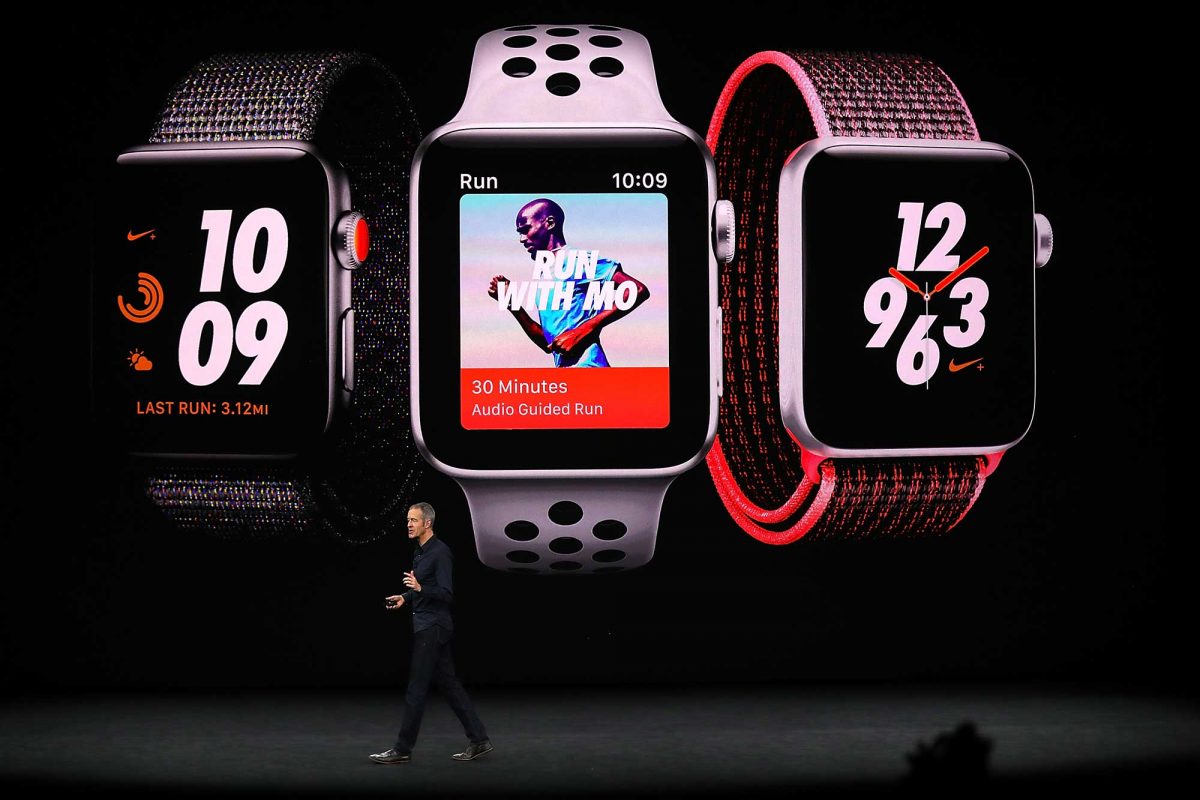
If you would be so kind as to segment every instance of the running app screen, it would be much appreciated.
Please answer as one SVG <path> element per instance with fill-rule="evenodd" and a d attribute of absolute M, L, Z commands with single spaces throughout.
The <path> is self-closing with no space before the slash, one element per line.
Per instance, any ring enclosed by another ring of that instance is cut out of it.
<path fill-rule="evenodd" d="M 460 420 L 465 429 L 664 428 L 670 423 L 668 292 L 668 198 L 663 192 L 617 192 L 595 193 L 465 193 L 460 199 Z M 613 188 L 623 188 L 618 174 Z"/>

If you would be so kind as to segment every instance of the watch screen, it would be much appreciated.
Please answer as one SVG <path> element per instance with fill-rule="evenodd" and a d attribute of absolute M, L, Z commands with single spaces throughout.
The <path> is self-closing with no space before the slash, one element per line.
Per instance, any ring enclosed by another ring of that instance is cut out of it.
<path fill-rule="evenodd" d="M 1022 438 L 1031 420 L 1034 406 L 1034 259 L 1032 187 L 1025 165 L 1006 151 L 926 148 L 889 156 L 884 148 L 846 146 L 825 149 L 807 165 L 803 185 L 803 381 L 805 422 L 815 439 L 831 447 L 853 449 L 984 448 L 1006 446 Z"/>
<path fill-rule="evenodd" d="M 669 424 L 668 199 L 661 191 L 597 193 L 465 194 L 460 200 L 461 420 L 463 428 L 662 428 Z M 646 178 L 652 189 L 656 176 L 638 176 Z M 616 173 L 614 186 L 624 177 Z"/>
<path fill-rule="evenodd" d="M 641 132 L 450 133 L 433 142 L 422 156 L 418 178 L 420 433 L 436 458 L 456 467 L 490 469 L 662 467 L 685 463 L 703 446 L 709 418 L 710 268 L 708 172 L 700 145 L 680 133 L 653 130 Z"/>
<path fill-rule="evenodd" d="M 260 158 L 222 158 L 181 151 L 126 154 L 116 168 L 117 184 L 110 208 L 101 216 L 99 257 L 93 273 L 93 368 L 97 408 L 103 424 L 131 452 L 158 454 L 295 454 L 304 440 L 324 431 L 330 411 L 327 302 L 329 259 L 329 187 L 324 165 L 301 150 L 279 150 Z"/>

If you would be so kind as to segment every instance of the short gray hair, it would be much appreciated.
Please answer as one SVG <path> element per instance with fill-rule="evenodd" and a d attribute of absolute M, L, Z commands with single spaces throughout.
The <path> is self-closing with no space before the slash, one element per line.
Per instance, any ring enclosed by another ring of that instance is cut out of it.
<path fill-rule="evenodd" d="M 411 505 L 409 510 L 418 509 L 422 512 L 423 518 L 429 522 L 432 527 L 435 519 L 436 513 L 433 507 L 428 502 L 419 502 Z"/>

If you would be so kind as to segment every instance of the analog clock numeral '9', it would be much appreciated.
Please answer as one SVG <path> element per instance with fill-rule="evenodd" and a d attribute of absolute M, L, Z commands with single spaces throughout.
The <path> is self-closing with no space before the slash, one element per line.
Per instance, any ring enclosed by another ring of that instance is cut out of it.
<path fill-rule="evenodd" d="M 874 282 L 868 290 L 863 305 L 865 318 L 871 323 L 879 326 L 866 346 L 870 348 L 882 348 L 887 344 L 903 316 L 907 301 L 904 288 L 896 279 L 885 277 Z M 887 297 L 887 306 L 883 306 L 883 298 Z"/>
<path fill-rule="evenodd" d="M 260 385 L 277 359 L 288 334 L 287 313 L 277 302 L 262 300 L 248 306 L 237 321 L 236 330 L 229 309 L 220 301 L 210 300 L 198 304 L 188 315 L 181 329 L 178 354 L 181 374 L 191 385 L 206 386 L 218 380 L 226 371 L 235 342 L 239 352 L 254 360 L 238 382 L 243 385 Z M 233 247 L 232 270 L 237 286 L 247 293 L 257 294 L 267 291 L 277 283 L 286 265 L 289 240 L 286 220 L 277 209 L 259 208 L 247 215 L 239 226 Z M 204 210 L 200 228 L 208 233 L 199 291 L 206 293 L 221 292 L 232 222 L 232 210 Z M 267 236 L 265 254 L 261 270 L 255 270 L 254 257 L 258 238 L 263 232 Z M 203 333 L 210 324 L 212 328 L 212 342 L 207 361 L 200 363 L 200 347 Z M 259 328 L 264 322 L 263 335 L 258 335 Z"/>

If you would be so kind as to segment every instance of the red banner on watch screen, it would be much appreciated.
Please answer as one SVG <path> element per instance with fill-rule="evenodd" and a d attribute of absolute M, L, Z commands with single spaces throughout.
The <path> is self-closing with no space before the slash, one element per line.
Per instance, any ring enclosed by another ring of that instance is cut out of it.
<path fill-rule="evenodd" d="M 608 367 L 604 368 L 470 368 L 461 370 L 461 425 L 467 429 L 567 429 L 606 428 L 663 428 L 669 424 L 669 367 Z"/>

